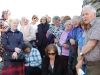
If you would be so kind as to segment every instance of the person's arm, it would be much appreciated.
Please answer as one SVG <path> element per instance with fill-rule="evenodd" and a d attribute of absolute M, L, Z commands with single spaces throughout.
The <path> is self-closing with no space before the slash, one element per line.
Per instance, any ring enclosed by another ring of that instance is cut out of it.
<path fill-rule="evenodd" d="M 42 74 L 40 75 L 48 75 L 48 64 L 49 64 L 47 59 L 44 57 L 42 61 Z"/>
<path fill-rule="evenodd" d="M 78 45 L 78 56 L 80 56 L 80 49 Z"/>
<path fill-rule="evenodd" d="M 18 48 L 22 49 L 24 42 L 23 38 L 23 34 L 21 32 L 21 35 L 19 43 Z"/>
<path fill-rule="evenodd" d="M 91 40 L 87 42 L 87 44 L 83 47 L 82 52 L 83 55 L 87 53 L 93 49 L 96 45 L 98 41 L 94 39 L 91 39 Z"/>
<path fill-rule="evenodd" d="M 60 45 L 62 46 L 65 42 L 64 40 L 63 42 L 63 37 L 64 31 L 61 35 L 59 42 Z"/>
<path fill-rule="evenodd" d="M 15 46 L 9 45 L 7 41 L 8 41 L 7 37 L 8 37 L 7 33 L 4 33 L 2 36 L 2 43 L 3 47 L 5 50 L 14 51 L 15 50 Z"/>
<path fill-rule="evenodd" d="M 63 62 L 64 64 L 63 59 L 60 55 L 58 62 L 57 60 L 57 64 L 58 63 L 57 69 L 54 75 L 62 75 L 63 71 Z M 54 64 L 54 66 L 55 66 L 55 65 Z"/>
<path fill-rule="evenodd" d="M 36 50 L 34 50 L 36 54 L 35 53 L 36 57 L 36 62 L 33 62 L 36 67 L 40 67 L 42 63 L 42 60 L 39 50 L 38 50 L 34 48 Z"/>

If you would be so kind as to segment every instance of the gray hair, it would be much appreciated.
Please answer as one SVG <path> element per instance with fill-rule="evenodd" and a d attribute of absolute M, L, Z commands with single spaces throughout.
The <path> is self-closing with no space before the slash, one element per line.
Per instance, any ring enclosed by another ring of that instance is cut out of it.
<path fill-rule="evenodd" d="M 7 10 L 3 10 L 2 13 L 2 18 L 4 14 L 6 12 L 8 12 L 10 16 L 11 13 L 9 9 L 5 9 Z"/>
<path fill-rule="evenodd" d="M 65 23 L 65 27 L 67 23 L 68 23 L 72 25 L 72 20 L 67 20 Z"/>
<path fill-rule="evenodd" d="M 20 21 L 21 23 L 24 18 L 28 20 L 29 21 L 24 15 L 23 17 L 21 17 Z"/>
<path fill-rule="evenodd" d="M 73 15 L 72 20 L 75 19 L 77 19 L 79 23 L 80 21 L 80 17 L 78 16 L 74 16 Z"/>
<path fill-rule="evenodd" d="M 53 23 L 57 20 L 61 21 L 59 20 L 61 20 L 59 16 L 54 16 L 52 20 L 53 22 Z"/>
<path fill-rule="evenodd" d="M 96 13 L 96 8 L 89 4 L 90 5 L 85 5 L 82 9 L 82 13 L 86 8 L 90 8 L 93 13 Z"/>

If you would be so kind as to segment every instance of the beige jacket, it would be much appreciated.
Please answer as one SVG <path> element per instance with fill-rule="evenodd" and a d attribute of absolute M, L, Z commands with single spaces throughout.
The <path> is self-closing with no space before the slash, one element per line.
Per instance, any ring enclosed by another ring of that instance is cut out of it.
<path fill-rule="evenodd" d="M 23 34 L 23 37 L 28 39 L 26 40 L 29 41 L 34 40 L 35 34 L 33 33 L 35 33 L 32 26 L 30 25 L 29 24 L 25 30 L 24 31 L 24 26 L 21 27 L 20 30 Z"/>

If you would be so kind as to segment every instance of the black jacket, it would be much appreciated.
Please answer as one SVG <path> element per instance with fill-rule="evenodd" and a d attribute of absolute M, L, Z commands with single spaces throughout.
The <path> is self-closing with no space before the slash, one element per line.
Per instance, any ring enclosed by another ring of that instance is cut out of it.
<path fill-rule="evenodd" d="M 56 56 L 54 63 L 54 74 L 52 75 L 62 75 L 63 73 L 63 60 L 61 56 Z M 44 57 L 42 63 L 42 74 L 40 75 L 49 75 L 48 72 L 49 72 L 48 69 L 50 63 L 50 59 L 48 57 Z"/>
<path fill-rule="evenodd" d="M 37 46 L 42 46 L 40 45 L 46 46 L 47 41 L 46 34 L 49 28 L 49 24 L 47 22 L 43 28 L 43 25 L 41 24 L 38 25 L 38 30 L 37 28 L 38 32 L 36 35 L 36 40 L 38 40 Z"/>

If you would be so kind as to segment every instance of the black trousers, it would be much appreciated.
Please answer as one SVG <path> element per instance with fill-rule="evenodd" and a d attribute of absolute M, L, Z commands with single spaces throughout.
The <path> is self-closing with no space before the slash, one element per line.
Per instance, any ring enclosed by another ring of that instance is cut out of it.
<path fill-rule="evenodd" d="M 41 75 L 41 69 L 37 67 L 25 66 L 25 75 Z"/>

